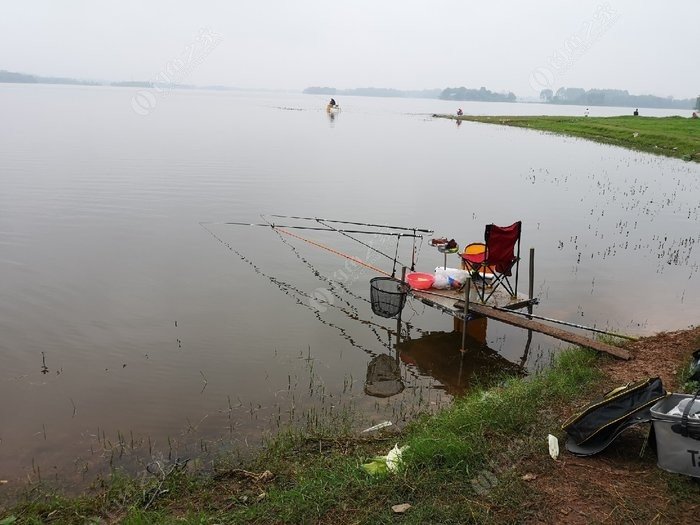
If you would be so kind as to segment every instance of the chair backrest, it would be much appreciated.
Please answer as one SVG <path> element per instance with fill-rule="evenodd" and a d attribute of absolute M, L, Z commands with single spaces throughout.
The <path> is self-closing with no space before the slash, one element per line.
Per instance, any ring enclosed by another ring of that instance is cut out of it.
<path fill-rule="evenodd" d="M 510 271 L 512 267 L 518 259 L 518 257 L 515 252 L 515 246 L 519 243 L 521 232 L 521 220 L 509 226 L 502 227 L 491 224 L 486 226 L 485 235 L 485 241 L 487 249 L 487 258 L 489 265 L 494 266 L 497 272 L 507 275 L 511 275 Z"/>

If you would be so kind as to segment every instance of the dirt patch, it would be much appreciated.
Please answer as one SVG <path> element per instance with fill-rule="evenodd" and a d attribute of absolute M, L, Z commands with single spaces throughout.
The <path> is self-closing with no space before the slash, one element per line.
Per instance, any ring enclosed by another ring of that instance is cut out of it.
<path fill-rule="evenodd" d="M 603 371 L 610 378 L 611 384 L 617 383 L 622 384 L 633 379 L 660 376 L 666 389 L 672 391 L 678 388 L 677 382 L 677 375 L 681 368 L 688 365 L 690 354 L 700 347 L 700 326 L 689 330 L 661 333 L 630 344 L 626 348 L 635 356 L 629 362 L 609 361 L 602 366 Z"/>
<path fill-rule="evenodd" d="M 533 490 L 532 502 L 527 512 L 528 523 L 555 523 L 576 524 L 599 523 L 697 523 L 700 506 L 700 484 L 691 478 L 666 473 L 657 467 L 653 444 L 648 440 L 650 426 L 632 428 L 624 434 L 603 453 L 589 458 L 578 458 L 564 451 L 557 462 L 541 455 L 529 458 L 519 468 L 521 475 L 529 474 L 527 483 Z M 625 346 L 635 355 L 631 361 L 605 359 L 600 365 L 606 377 L 601 386 L 601 392 L 637 379 L 660 376 L 667 391 L 678 391 L 678 372 L 689 363 L 690 354 L 700 346 L 700 326 L 689 330 L 659 334 Z M 568 407 L 561 418 L 562 422 L 577 407 Z"/>

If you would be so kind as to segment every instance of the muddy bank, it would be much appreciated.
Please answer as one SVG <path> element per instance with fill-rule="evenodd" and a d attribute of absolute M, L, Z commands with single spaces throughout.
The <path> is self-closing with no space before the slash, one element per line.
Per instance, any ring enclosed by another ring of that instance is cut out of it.
<path fill-rule="evenodd" d="M 533 523 L 633 523 L 697 523 L 697 513 L 700 508 L 700 486 L 690 478 L 664 472 L 656 466 L 656 456 L 649 445 L 645 447 L 649 427 L 630 430 L 604 452 L 589 458 L 578 458 L 566 453 L 558 463 L 531 456 L 521 467 L 522 472 L 528 471 L 538 477 L 529 483 L 535 496 L 528 508 L 532 513 L 528 520 Z M 635 379 L 660 376 L 668 392 L 678 392 L 684 390 L 683 377 L 691 353 L 700 347 L 700 327 L 687 330 L 663 333 L 644 339 L 626 346 L 635 356 L 630 362 L 605 360 L 598 365 L 604 376 L 599 389 L 601 394 L 609 387 L 624 384 Z M 570 414 L 576 408 L 573 404 L 561 409 L 562 416 Z"/>

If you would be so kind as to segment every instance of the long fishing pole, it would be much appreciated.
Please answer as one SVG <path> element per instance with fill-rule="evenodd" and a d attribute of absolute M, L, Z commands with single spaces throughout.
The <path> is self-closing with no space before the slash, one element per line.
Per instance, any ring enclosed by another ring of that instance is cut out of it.
<path fill-rule="evenodd" d="M 388 232 L 382 232 L 362 230 L 330 229 L 330 227 L 325 228 L 306 226 L 282 225 L 271 223 L 257 223 L 235 222 L 225 222 L 219 224 L 244 226 L 261 227 L 282 228 L 308 230 L 327 231 L 345 233 L 390 236 L 396 236 L 398 233 Z M 423 238 L 423 235 L 416 235 L 405 233 L 400 234 L 405 237 L 410 237 Z"/>
<path fill-rule="evenodd" d="M 640 339 L 637 337 L 616 333 L 582 325 L 565 321 L 532 314 L 495 306 L 489 306 L 493 309 L 528 317 L 555 323 L 594 332 L 635 341 Z"/>
<path fill-rule="evenodd" d="M 387 254 L 375 248 L 371 245 L 353 237 L 351 235 L 324 223 L 322 219 L 316 219 L 318 223 L 331 229 L 341 234 L 379 254 L 393 262 L 392 277 L 396 276 L 396 265 L 398 261 L 397 257 L 398 253 L 398 247 L 402 233 L 393 234 L 397 236 L 397 244 L 395 256 L 393 258 Z M 402 262 L 402 266 L 406 266 Z M 415 244 L 415 238 L 414 241 Z"/>
<path fill-rule="evenodd" d="M 281 228 L 276 227 L 275 230 L 308 243 L 315 246 L 350 260 L 354 262 L 386 276 L 390 276 L 390 274 L 355 257 L 344 253 L 329 247 L 322 244 L 300 236 Z"/>
<path fill-rule="evenodd" d="M 392 229 L 398 230 L 409 231 L 431 234 L 434 233 L 434 230 L 386 225 L 357 222 L 326 219 L 321 219 L 314 217 L 288 216 L 272 214 L 267 216 L 278 218 L 284 218 L 316 221 L 320 220 L 327 222 L 373 227 Z"/>

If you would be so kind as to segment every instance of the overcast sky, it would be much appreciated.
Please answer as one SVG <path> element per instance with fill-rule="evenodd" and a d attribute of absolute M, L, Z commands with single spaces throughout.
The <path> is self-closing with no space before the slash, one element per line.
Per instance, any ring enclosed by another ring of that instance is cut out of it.
<path fill-rule="evenodd" d="M 159 1 L 119 0 L 0 0 L 0 69 L 36 74 L 104 80 L 151 80 L 169 70 L 179 83 L 298 89 L 314 85 L 342 88 L 375 86 L 408 89 L 484 86 L 495 91 L 511 90 L 521 97 L 537 96 L 543 87 L 622 88 L 634 93 L 685 98 L 700 95 L 700 1 L 642 2 L 638 0 L 473 2 L 465 0 L 402 1 L 360 0 L 343 1 L 299 0 Z"/>

